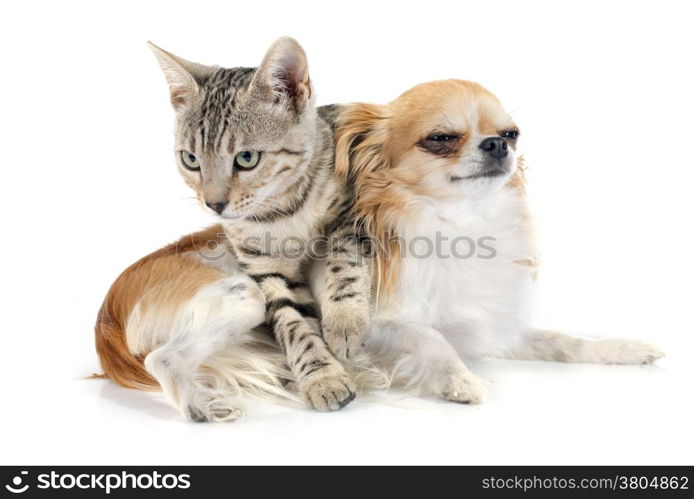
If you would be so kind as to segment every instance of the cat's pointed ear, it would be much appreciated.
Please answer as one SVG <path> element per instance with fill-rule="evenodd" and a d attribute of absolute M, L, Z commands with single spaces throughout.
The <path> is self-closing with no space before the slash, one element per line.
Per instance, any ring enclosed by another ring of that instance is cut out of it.
<path fill-rule="evenodd" d="M 266 54 L 251 82 L 251 90 L 256 97 L 284 105 L 298 114 L 303 110 L 311 95 L 311 88 L 306 54 L 300 44 L 291 37 L 283 37 L 275 41 Z"/>
<path fill-rule="evenodd" d="M 148 45 L 155 55 L 163 71 L 170 88 L 171 103 L 176 110 L 180 110 L 189 105 L 195 99 L 199 92 L 199 84 L 212 72 L 213 68 L 188 61 L 172 54 L 162 49 L 148 41 Z"/>

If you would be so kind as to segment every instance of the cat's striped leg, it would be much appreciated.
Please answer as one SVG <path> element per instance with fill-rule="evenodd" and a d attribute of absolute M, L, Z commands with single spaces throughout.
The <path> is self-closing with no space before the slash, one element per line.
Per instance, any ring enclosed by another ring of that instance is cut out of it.
<path fill-rule="evenodd" d="M 266 297 L 266 317 L 273 330 L 276 340 L 285 353 L 289 367 L 296 378 L 300 392 L 310 405 L 320 411 L 338 410 L 355 398 L 355 386 L 338 360 L 333 356 L 320 335 L 319 321 L 308 286 L 298 278 L 298 268 L 292 280 L 282 272 L 248 273 L 258 282 Z"/>
<path fill-rule="evenodd" d="M 370 327 L 371 270 L 369 261 L 362 251 L 355 236 L 340 240 L 332 240 L 328 258 L 315 264 L 312 269 L 311 282 L 314 295 L 319 303 L 322 317 L 321 324 L 323 337 L 331 350 L 339 359 L 353 358 L 361 352 Z"/>

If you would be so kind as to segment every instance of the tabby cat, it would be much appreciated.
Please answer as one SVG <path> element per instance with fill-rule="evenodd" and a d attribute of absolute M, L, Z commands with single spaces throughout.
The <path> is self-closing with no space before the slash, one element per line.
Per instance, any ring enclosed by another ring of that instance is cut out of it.
<path fill-rule="evenodd" d="M 353 197 L 334 176 L 334 120 L 339 108 L 332 106 L 315 108 L 305 52 L 295 40 L 283 37 L 272 45 L 259 67 L 226 69 L 189 62 L 151 45 L 169 84 L 171 102 L 175 111 L 175 155 L 180 172 L 206 209 L 218 218 L 220 224 L 147 256 L 125 271 L 113 285 L 101 309 L 96 328 L 97 349 L 106 376 L 128 387 L 160 387 L 186 418 L 198 421 L 232 420 L 240 414 L 238 399 L 219 387 L 216 379 L 230 375 L 210 368 L 230 349 L 242 347 L 250 331 L 265 319 L 286 357 L 286 362 L 303 398 L 317 410 L 339 410 L 354 398 L 355 386 L 339 360 L 357 356 L 369 326 L 370 268 L 362 253 L 361 238 L 350 219 Z M 246 359 L 245 373 L 258 371 L 258 359 Z"/>

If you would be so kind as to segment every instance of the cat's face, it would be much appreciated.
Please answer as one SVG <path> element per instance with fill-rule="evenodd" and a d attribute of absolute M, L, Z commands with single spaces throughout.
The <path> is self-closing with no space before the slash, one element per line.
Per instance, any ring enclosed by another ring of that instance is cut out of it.
<path fill-rule="evenodd" d="M 227 69 L 191 63 L 152 46 L 169 83 L 172 104 L 176 112 L 175 153 L 180 172 L 188 185 L 194 189 L 201 204 L 212 213 L 224 219 L 241 219 L 273 211 L 281 198 L 306 175 L 313 154 L 316 112 L 311 100 L 311 91 L 305 53 L 297 42 L 283 37 L 272 45 L 258 69 L 250 68 Z"/>

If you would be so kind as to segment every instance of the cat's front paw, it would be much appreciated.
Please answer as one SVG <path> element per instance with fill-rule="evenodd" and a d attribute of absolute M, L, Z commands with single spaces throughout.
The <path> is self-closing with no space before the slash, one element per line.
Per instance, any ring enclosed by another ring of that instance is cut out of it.
<path fill-rule="evenodd" d="M 299 383 L 300 392 L 307 401 L 311 407 L 319 411 L 335 411 L 341 409 L 351 402 L 356 397 L 354 384 L 345 372 L 335 374 L 333 373 L 326 373 L 323 375 L 317 373 Z"/>
<path fill-rule="evenodd" d="M 323 318 L 321 325 L 324 340 L 333 354 L 339 359 L 343 360 L 354 358 L 362 351 L 364 342 L 368 333 L 370 327 L 368 314 L 352 313 L 345 311 L 337 313 L 326 314 Z"/>
<path fill-rule="evenodd" d="M 486 396 L 486 385 L 484 381 L 469 371 L 459 371 L 445 376 L 439 395 L 446 400 L 461 403 L 480 404 Z"/>

